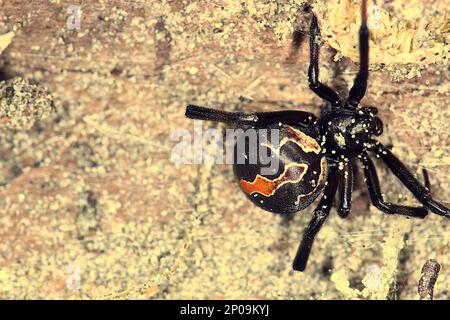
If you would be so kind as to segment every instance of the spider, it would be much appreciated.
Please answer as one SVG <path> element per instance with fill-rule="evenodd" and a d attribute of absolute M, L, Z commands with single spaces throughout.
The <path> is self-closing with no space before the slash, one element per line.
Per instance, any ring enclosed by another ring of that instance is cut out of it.
<path fill-rule="evenodd" d="M 299 271 L 305 270 L 315 236 L 321 228 L 328 216 L 336 194 L 338 194 L 337 213 L 344 219 L 351 212 L 352 193 L 354 186 L 353 169 L 357 160 L 362 163 L 371 202 L 377 208 L 387 214 L 397 214 L 423 219 L 429 211 L 450 218 L 450 209 L 434 200 L 430 194 L 428 174 L 424 170 L 425 186 L 420 183 L 407 168 L 389 149 L 373 138 L 383 133 L 383 123 L 377 116 L 377 107 L 359 107 L 360 101 L 365 96 L 368 80 L 369 40 L 366 1 L 362 0 L 361 8 L 361 25 L 359 31 L 359 43 L 360 65 L 352 87 L 346 99 L 342 98 L 332 89 L 319 81 L 319 46 L 316 40 L 321 36 L 316 15 L 312 16 L 309 33 L 310 39 L 310 63 L 308 71 L 309 88 L 322 99 L 328 107 L 318 119 L 313 113 L 295 110 L 250 113 L 228 112 L 192 105 L 187 105 L 186 116 L 191 119 L 208 120 L 254 128 L 258 131 L 265 129 L 279 128 L 279 145 L 259 144 L 259 148 L 266 148 L 280 163 L 278 171 L 271 175 L 258 174 L 262 164 L 234 164 L 233 168 L 242 190 L 253 203 L 266 210 L 280 214 L 288 214 L 305 209 L 322 193 L 322 196 L 305 231 L 293 263 L 293 269 Z M 384 200 L 375 166 L 369 155 L 374 155 L 382 160 L 392 172 L 409 190 L 423 206 L 417 207 L 393 204 Z"/>

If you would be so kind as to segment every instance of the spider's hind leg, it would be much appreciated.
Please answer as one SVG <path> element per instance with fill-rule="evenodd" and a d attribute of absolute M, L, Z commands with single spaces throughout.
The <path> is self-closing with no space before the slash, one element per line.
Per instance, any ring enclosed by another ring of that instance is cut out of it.
<path fill-rule="evenodd" d="M 380 185 L 375 166 L 373 162 L 365 152 L 361 159 L 364 166 L 364 171 L 370 197 L 373 204 L 376 207 L 380 210 L 388 214 L 399 214 L 419 218 L 423 218 L 428 214 L 427 209 L 422 207 L 418 207 L 402 206 L 389 203 L 384 200 L 381 190 Z"/>
<path fill-rule="evenodd" d="M 422 185 L 405 166 L 388 148 L 384 147 L 381 143 L 373 142 L 373 150 L 386 164 L 393 173 L 427 209 L 436 214 L 450 218 L 450 209 L 432 198 L 429 188 Z M 425 177 L 425 184 L 429 184 L 429 178 L 427 182 L 427 177 Z"/>
<path fill-rule="evenodd" d="M 292 110 L 268 112 L 242 113 L 240 112 L 229 112 L 202 107 L 194 105 L 187 105 L 185 116 L 192 119 L 215 121 L 239 125 L 258 126 L 266 126 L 266 125 L 282 123 L 290 125 L 299 125 L 310 126 L 314 124 L 317 119 L 314 114 L 307 112 L 296 110 Z"/>

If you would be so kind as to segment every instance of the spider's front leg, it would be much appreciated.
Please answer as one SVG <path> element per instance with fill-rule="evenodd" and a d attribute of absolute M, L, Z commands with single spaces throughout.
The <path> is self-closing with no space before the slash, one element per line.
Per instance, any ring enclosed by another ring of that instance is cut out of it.
<path fill-rule="evenodd" d="M 353 161 L 344 164 L 344 167 L 340 174 L 339 189 L 339 205 L 337 210 L 340 217 L 345 218 L 347 217 L 351 210 L 352 194 L 354 186 L 353 173 Z"/>
<path fill-rule="evenodd" d="M 308 71 L 308 75 L 309 85 L 310 89 L 315 93 L 321 98 L 331 103 L 333 107 L 339 107 L 341 104 L 341 100 L 338 94 L 333 90 L 319 81 L 319 45 L 317 42 L 320 37 L 320 30 L 318 24 L 317 18 L 314 14 L 311 21 L 310 30 L 310 63 Z"/>
<path fill-rule="evenodd" d="M 353 109 L 357 107 L 361 100 L 364 96 L 366 92 L 369 72 L 368 70 L 369 56 L 369 30 L 367 24 L 367 16 L 366 1 L 364 0 L 362 2 L 362 11 L 361 9 L 362 20 L 359 32 L 359 43 L 360 65 L 358 73 L 355 78 L 354 83 L 352 87 L 349 92 L 349 95 L 347 100 L 349 104 Z"/>
<path fill-rule="evenodd" d="M 311 126 L 315 123 L 317 119 L 315 115 L 311 113 L 297 110 L 292 110 L 269 112 L 242 113 L 238 112 L 229 112 L 192 105 L 188 105 L 186 109 L 186 117 L 193 119 L 214 121 L 240 125 L 257 126 L 266 126 L 266 125 L 282 123 L 289 125 L 298 125 Z"/>
<path fill-rule="evenodd" d="M 380 143 L 373 141 L 373 150 L 386 164 L 389 168 L 397 177 L 411 192 L 421 203 L 433 213 L 450 218 L 450 209 L 433 199 L 428 188 L 424 186 L 419 182 L 399 159 L 387 148 Z"/>
<path fill-rule="evenodd" d="M 370 197 L 372 202 L 375 207 L 384 212 L 388 214 L 399 214 L 419 218 L 424 218 L 427 214 L 427 210 L 422 207 L 415 207 L 395 205 L 384 201 L 380 186 L 379 180 L 377 174 L 375 166 L 373 162 L 369 157 L 367 153 L 363 153 L 361 160 L 364 167 L 364 171 L 369 192 Z"/>
<path fill-rule="evenodd" d="M 337 190 L 339 179 L 339 169 L 335 166 L 330 166 L 330 170 L 328 176 L 328 183 L 325 187 L 324 194 L 314 212 L 313 217 L 308 226 L 303 236 L 303 238 L 296 254 L 293 264 L 293 269 L 299 271 L 304 271 L 306 267 L 307 263 L 316 234 L 317 234 L 328 216 Z"/>

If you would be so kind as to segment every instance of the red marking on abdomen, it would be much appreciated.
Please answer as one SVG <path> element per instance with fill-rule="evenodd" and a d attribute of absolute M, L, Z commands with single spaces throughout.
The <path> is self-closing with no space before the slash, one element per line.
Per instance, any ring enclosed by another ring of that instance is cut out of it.
<path fill-rule="evenodd" d="M 282 174 L 278 177 L 272 180 L 266 178 L 259 175 L 251 182 L 241 179 L 239 184 L 243 191 L 249 194 L 255 193 L 259 193 L 267 197 L 273 195 L 278 188 L 283 185 L 287 183 L 293 183 L 298 182 L 302 179 L 306 172 L 308 168 L 308 164 L 302 164 L 292 163 L 287 166 Z"/>

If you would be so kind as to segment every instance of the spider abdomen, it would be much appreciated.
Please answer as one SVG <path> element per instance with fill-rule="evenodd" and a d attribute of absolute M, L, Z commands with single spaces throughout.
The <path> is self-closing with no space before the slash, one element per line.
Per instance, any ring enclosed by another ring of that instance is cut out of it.
<path fill-rule="evenodd" d="M 323 189 L 327 174 L 327 163 L 320 146 L 309 130 L 283 125 L 278 125 L 265 128 L 255 129 L 258 137 L 257 141 L 249 139 L 248 135 L 239 135 L 235 147 L 235 158 L 234 171 L 241 189 L 252 202 L 263 209 L 276 213 L 285 214 L 299 211 L 310 205 Z M 242 156 L 241 162 L 237 161 L 237 156 Z M 253 143 L 256 147 L 252 148 Z"/>

